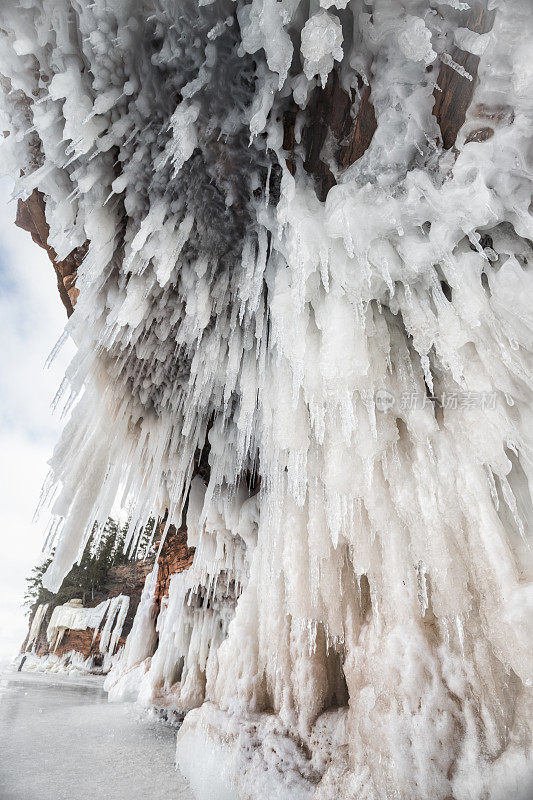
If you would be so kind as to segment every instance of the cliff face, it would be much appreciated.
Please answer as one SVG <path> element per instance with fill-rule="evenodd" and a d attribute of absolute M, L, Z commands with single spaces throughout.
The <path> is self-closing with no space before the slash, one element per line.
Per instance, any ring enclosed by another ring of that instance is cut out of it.
<path fill-rule="evenodd" d="M 117 566 L 110 569 L 102 587 L 95 591 L 85 608 L 94 608 L 107 600 L 121 596 L 129 598 L 128 610 L 118 640 L 109 655 L 112 655 L 123 647 L 131 630 L 147 575 L 152 571 L 155 561 L 154 557 Z M 53 609 L 49 607 L 42 619 L 36 639 L 27 647 L 28 636 L 21 648 L 23 653 L 27 648 L 40 657 L 53 653 L 60 657 L 70 653 L 77 653 L 85 659 L 91 658 L 93 668 L 101 669 L 104 660 L 100 649 L 102 625 L 95 635 L 93 627 L 82 630 L 67 629 L 57 645 L 47 639 L 47 629 L 51 619 Z M 157 580 L 154 599 L 158 610 L 160 610 L 163 599 L 168 596 L 171 576 L 189 568 L 194 557 L 194 548 L 187 546 L 187 533 L 185 529 L 177 530 L 171 525 L 158 559 Z M 31 630 L 33 615 L 28 623 Z"/>
<path fill-rule="evenodd" d="M 155 594 L 155 601 L 160 609 L 162 599 L 169 594 L 170 580 L 173 575 L 181 572 L 187 569 L 191 566 L 194 555 L 194 548 L 187 546 L 187 531 L 184 529 L 175 530 L 174 526 L 171 526 L 162 548 L 158 563 L 159 563 L 158 576 Z"/>
<path fill-rule="evenodd" d="M 95 591 L 90 601 L 86 603 L 86 608 L 93 608 L 106 601 L 121 595 L 129 598 L 128 610 L 122 628 L 121 634 L 113 651 L 115 652 L 123 646 L 131 629 L 147 574 L 153 569 L 154 558 L 116 566 L 110 569 L 102 587 Z M 60 657 L 73 651 L 82 655 L 85 659 L 91 657 L 96 668 L 102 665 L 102 655 L 99 651 L 101 630 L 94 637 L 94 629 L 78 630 L 66 630 L 57 646 L 51 645 L 47 638 L 47 630 L 52 614 L 52 608 L 49 607 L 41 623 L 37 637 L 31 648 L 37 656 L 45 656 L 53 652 Z M 26 641 L 21 649 L 26 650 Z"/>

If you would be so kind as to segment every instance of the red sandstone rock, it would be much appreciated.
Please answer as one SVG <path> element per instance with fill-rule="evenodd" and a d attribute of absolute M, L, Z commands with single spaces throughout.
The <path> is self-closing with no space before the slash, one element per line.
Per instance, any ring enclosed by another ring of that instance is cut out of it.
<path fill-rule="evenodd" d="M 153 568 L 154 557 L 111 568 L 103 586 L 85 606 L 92 607 L 109 598 L 122 594 L 130 597 L 130 604 L 117 649 L 123 646 L 131 629 L 146 577 Z M 188 547 L 186 528 L 177 529 L 171 525 L 158 560 L 159 566 L 155 601 L 160 607 L 162 598 L 168 595 L 171 576 L 190 567 L 194 553 L 194 548 Z M 53 652 L 59 657 L 73 650 L 82 654 L 84 658 L 92 656 L 96 667 L 100 665 L 101 657 L 99 650 L 100 635 L 98 633 L 93 642 L 94 629 L 88 629 L 84 631 L 72 630 L 66 631 L 61 642 Z M 51 615 L 51 608 L 42 623 L 35 645 L 35 655 L 42 656 L 50 653 L 46 632 Z M 164 525 L 163 519 L 159 524 L 160 534 Z"/>
<path fill-rule="evenodd" d="M 51 261 L 57 276 L 57 283 L 60 296 L 69 317 L 73 312 L 79 292 L 75 285 L 78 269 L 87 251 L 87 245 L 75 249 L 62 261 L 58 260 L 55 250 L 48 245 L 49 226 L 46 220 L 44 194 L 36 189 L 26 200 L 19 200 L 17 208 L 16 225 L 30 233 L 34 242 L 45 249 Z"/>
<path fill-rule="evenodd" d="M 162 548 L 159 560 L 159 567 L 155 599 L 159 606 L 163 597 L 168 595 L 170 580 L 172 575 L 183 571 L 191 566 L 194 554 L 194 548 L 187 546 L 187 533 L 185 527 L 178 530 L 171 525 Z M 164 523 L 161 521 L 160 529 Z"/>

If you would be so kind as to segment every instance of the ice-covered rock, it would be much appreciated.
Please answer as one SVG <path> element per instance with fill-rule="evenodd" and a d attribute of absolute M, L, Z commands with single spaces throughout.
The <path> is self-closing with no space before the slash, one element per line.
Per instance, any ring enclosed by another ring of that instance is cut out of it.
<path fill-rule="evenodd" d="M 323 88 L 334 65 L 334 61 L 341 62 L 343 55 L 342 45 L 343 37 L 341 23 L 337 17 L 325 11 L 319 11 L 308 19 L 301 32 L 301 52 L 304 59 L 303 67 L 306 77 L 310 79 L 319 74 Z"/>
<path fill-rule="evenodd" d="M 173 577 L 155 632 L 150 582 L 124 660 L 112 674 L 116 692 L 187 715 L 179 735 L 178 761 L 188 775 L 204 769 L 237 797 L 366 798 L 370 800 L 479 800 L 529 796 L 532 769 L 531 548 L 531 373 L 532 323 L 527 302 L 532 286 L 530 51 L 524 43 L 533 26 L 529 0 L 512 0 L 480 15 L 493 26 L 487 43 L 464 32 L 475 15 L 458 2 L 376 0 L 329 3 L 163 0 L 143 4 L 43 0 L 0 9 L 1 128 L 6 162 L 18 177 L 17 196 L 43 191 L 51 243 L 60 258 L 87 244 L 77 280 L 80 295 L 67 329 L 79 348 L 67 376 L 73 412 L 54 454 L 48 490 L 58 544 L 48 583 L 55 587 L 81 552 L 95 520 L 103 525 L 116 501 L 130 508 L 132 547 L 147 517 L 168 511 L 165 525 L 180 527 L 184 514 L 195 553 L 192 568 Z M 470 95 L 449 146 L 443 117 Z M 327 190 L 319 200 L 313 181 L 318 172 Z M 474 50 L 462 59 L 455 44 Z M 470 137 L 482 125 L 492 133 Z M 341 98 L 347 113 L 335 117 Z"/>
<path fill-rule="evenodd" d="M 121 635 L 130 600 L 128 596 L 120 595 L 104 601 L 93 607 L 84 607 L 81 600 L 74 599 L 63 605 L 59 605 L 54 608 L 47 629 L 47 639 L 53 652 L 60 643 L 66 631 L 71 630 L 83 631 L 89 629 L 93 629 L 93 642 L 99 632 L 99 650 L 101 654 L 114 653 Z"/>

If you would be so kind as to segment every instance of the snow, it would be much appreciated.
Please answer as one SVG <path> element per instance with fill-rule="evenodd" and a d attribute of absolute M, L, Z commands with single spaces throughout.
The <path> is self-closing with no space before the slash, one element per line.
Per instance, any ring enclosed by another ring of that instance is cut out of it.
<path fill-rule="evenodd" d="M 33 653 L 26 653 L 26 658 L 22 666 L 22 671 L 26 673 L 38 674 L 80 676 L 86 676 L 92 674 L 99 674 L 102 670 L 95 671 L 92 656 L 85 658 L 81 652 L 71 650 L 59 656 L 55 653 L 51 653 L 41 656 L 37 656 Z"/>
<path fill-rule="evenodd" d="M 45 192 L 52 245 L 63 254 L 87 240 L 90 248 L 78 274 L 80 297 L 67 329 L 79 348 L 67 376 L 75 407 L 52 459 L 50 489 L 58 549 L 46 583 L 54 589 L 82 551 L 95 521 L 103 526 L 115 501 L 129 507 L 132 548 L 147 517 L 168 511 L 167 523 L 180 527 L 187 502 L 188 543 L 196 547 L 192 568 L 175 576 L 156 622 L 152 581 L 148 581 L 126 652 L 107 679 L 110 692 L 184 717 L 176 758 L 203 797 L 219 772 L 221 797 L 233 787 L 238 797 L 393 798 L 400 800 L 504 800 L 531 787 L 531 541 L 531 320 L 525 299 L 531 290 L 530 135 L 533 111 L 527 85 L 532 63 L 528 47 L 518 45 L 532 28 L 529 0 L 515 0 L 498 6 L 489 46 L 464 34 L 463 3 L 383 0 L 306 6 L 296 0 L 204 3 L 149 2 L 141 14 L 120 3 L 60 1 L 52 25 L 36 7 L 1 9 L 2 71 L 12 84 L 1 100 L 3 147 L 23 197 L 37 184 Z M 366 153 L 345 171 L 330 161 L 336 184 L 321 203 L 303 166 L 302 113 L 296 126 L 295 171 L 286 168 L 282 121 L 294 95 L 301 107 L 334 67 L 356 98 L 360 78 L 368 80 L 378 128 Z M 444 151 L 433 110 L 438 61 L 473 79 L 449 54 L 457 40 L 480 56 L 474 96 L 455 149 Z M 495 134 L 485 142 L 466 141 L 485 107 Z M 280 179 L 280 201 L 261 189 L 276 165 Z M 193 475 L 201 453 L 208 459 L 209 475 Z"/>

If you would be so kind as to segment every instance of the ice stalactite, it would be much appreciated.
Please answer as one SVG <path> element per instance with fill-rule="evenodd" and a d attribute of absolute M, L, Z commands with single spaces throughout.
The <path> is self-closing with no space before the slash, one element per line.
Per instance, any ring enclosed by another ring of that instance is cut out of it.
<path fill-rule="evenodd" d="M 48 603 L 43 604 L 39 604 L 35 611 L 30 627 L 26 643 L 26 650 L 31 650 L 38 636 L 48 609 Z"/>
<path fill-rule="evenodd" d="M 140 687 L 158 643 L 158 637 L 156 626 L 159 609 L 155 600 L 158 571 L 158 563 L 147 576 L 139 604 L 135 616 L 131 630 L 127 638 L 122 656 L 108 675 L 104 687 L 108 691 L 110 700 L 123 700 L 134 701 L 139 699 Z"/>
<path fill-rule="evenodd" d="M 224 496 L 216 502 L 212 502 L 205 513 L 205 521 L 201 522 L 205 500 L 206 486 L 198 476 L 192 481 L 187 516 L 188 543 L 196 548 L 193 564 L 189 569 L 172 577 L 168 599 L 158 618 L 159 643 L 140 693 L 143 700 L 176 707 L 185 712 L 202 704 L 205 698 L 206 682 L 216 669 L 217 649 L 227 636 L 229 624 L 234 617 L 236 602 L 248 580 L 249 558 L 257 528 L 257 497 L 248 498 L 245 492 L 232 497 Z"/>
<path fill-rule="evenodd" d="M 3 152 L 18 180 L 17 197 L 39 188 L 45 195 L 51 245 L 60 258 L 87 244 L 77 281 L 80 294 L 66 330 L 79 347 L 66 379 L 74 409 L 53 458 L 49 488 L 58 540 L 48 585 L 55 587 L 81 552 L 94 523 L 106 520 L 117 497 L 130 505 L 132 539 L 148 517 L 168 510 L 167 524 L 179 527 L 186 512 L 189 541 L 196 549 L 191 569 L 172 578 L 169 596 L 155 624 L 153 584 L 148 581 L 121 667 L 131 693 L 188 714 L 178 735 L 178 761 L 199 797 L 398 800 L 528 800 L 532 786 L 532 694 L 531 422 L 532 352 L 531 83 L 533 64 L 527 38 L 533 26 L 529 0 L 465 3 L 436 0 L 284 0 L 97 2 L 37 0 L 0 10 Z"/>
<path fill-rule="evenodd" d="M 107 614 L 104 625 L 100 633 L 99 649 L 102 654 L 114 652 L 120 639 L 125 619 L 128 611 L 130 599 L 128 596 L 119 595 L 110 599 L 107 610 Z M 95 635 L 99 629 L 95 628 Z"/>
<path fill-rule="evenodd" d="M 158 566 L 156 563 L 152 571 L 147 575 L 139 606 L 136 613 L 131 631 L 126 642 L 124 653 L 123 666 L 129 668 L 143 661 L 154 653 L 157 643 L 157 636 L 155 628 L 157 613 L 157 608 L 154 602 L 154 598 L 157 578 Z"/>

